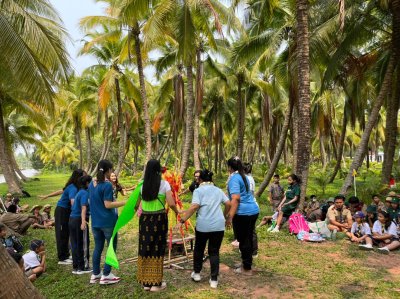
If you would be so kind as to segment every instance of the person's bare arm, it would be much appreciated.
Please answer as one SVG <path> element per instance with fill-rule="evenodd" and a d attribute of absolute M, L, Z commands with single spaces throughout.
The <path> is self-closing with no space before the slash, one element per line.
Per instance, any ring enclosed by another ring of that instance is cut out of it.
<path fill-rule="evenodd" d="M 46 258 L 45 251 L 41 252 L 38 254 L 41 256 L 41 260 L 40 267 L 42 267 L 43 268 L 43 272 L 47 271 L 46 270 Z"/>
<path fill-rule="evenodd" d="M 167 202 L 169 207 L 177 214 L 179 214 L 179 212 L 177 208 L 174 200 L 172 195 L 172 191 L 170 190 L 166 192 L 166 202 Z"/>
<path fill-rule="evenodd" d="M 83 205 L 81 211 L 81 230 L 85 230 L 87 225 L 86 219 L 87 207 L 86 205 Z"/>
<path fill-rule="evenodd" d="M 46 198 L 57 196 L 62 194 L 63 192 L 63 190 L 61 189 L 46 195 L 39 195 L 38 198 L 41 199 L 48 199 Z"/>
<path fill-rule="evenodd" d="M 235 215 L 237 211 L 238 207 L 240 203 L 240 194 L 232 194 L 231 197 L 231 201 L 230 205 L 231 205 L 226 221 L 226 225 L 227 227 L 231 227 L 233 218 Z"/>
<path fill-rule="evenodd" d="M 389 239 L 393 236 L 390 234 L 385 234 L 381 235 L 375 232 L 373 234 L 374 239 L 379 240 L 384 240 Z"/>
<path fill-rule="evenodd" d="M 104 203 L 106 208 L 109 209 L 118 208 L 124 206 L 126 203 L 126 201 L 117 201 L 119 202 L 115 201 L 116 202 L 105 200 Z"/>
<path fill-rule="evenodd" d="M 181 222 L 183 222 L 189 219 L 200 207 L 200 205 L 198 204 L 191 204 L 191 206 L 185 211 L 181 217 Z"/>
<path fill-rule="evenodd" d="M 346 225 L 343 224 L 337 221 L 336 220 L 334 216 L 335 215 L 331 215 L 327 218 L 329 219 L 329 223 L 338 227 L 341 227 L 346 228 Z"/>
<path fill-rule="evenodd" d="M 226 219 L 229 215 L 229 212 L 231 208 L 231 203 L 230 201 L 226 201 L 224 204 L 225 208 L 224 209 L 224 215 Z"/>

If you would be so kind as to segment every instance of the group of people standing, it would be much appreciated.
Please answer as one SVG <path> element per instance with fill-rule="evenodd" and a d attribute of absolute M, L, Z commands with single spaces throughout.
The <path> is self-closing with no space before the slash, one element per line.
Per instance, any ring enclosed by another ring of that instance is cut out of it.
<path fill-rule="evenodd" d="M 253 258 L 255 224 L 260 210 L 254 196 L 254 180 L 245 173 L 244 166 L 239 158 L 233 157 L 227 161 L 229 176 L 226 193 L 213 184 L 213 173 L 207 170 L 197 171 L 198 179 L 193 189 L 192 205 L 185 211 L 179 211 L 176 206 L 169 183 L 162 179 L 162 168 L 158 160 L 149 160 L 146 166 L 143 181 L 138 184 L 140 197 L 135 206 L 135 210 L 140 209 L 138 247 L 137 280 L 147 291 L 159 291 L 166 288 L 166 284 L 163 280 L 164 257 L 166 248 L 168 227 L 167 209 L 173 210 L 180 222 L 185 223 L 195 212 L 197 216 L 195 232 L 196 236 L 192 277 L 193 281 L 200 281 L 205 248 L 208 241 L 208 251 L 211 267 L 210 287 L 216 288 L 218 284 L 219 264 L 219 252 L 226 227 L 232 227 L 238 242 L 242 260 L 242 266 L 234 270 L 238 274 L 251 275 Z M 99 161 L 97 177 L 93 179 L 80 169 L 74 171 L 63 190 L 55 211 L 56 240 L 59 264 L 73 264 L 73 274 L 82 274 L 92 272 L 90 283 L 111 284 L 118 283 L 120 278 L 111 273 L 111 266 L 106 263 L 101 271 L 100 264 L 101 256 L 106 241 L 110 242 L 118 217 L 117 209 L 125 205 L 126 201 L 116 201 L 118 191 L 122 192 L 121 187 L 112 183 L 113 165 L 109 160 Z M 92 268 L 89 267 L 89 240 L 88 227 L 90 221 L 95 244 L 92 259 Z M 113 237 L 113 248 L 117 249 L 117 237 Z M 69 254 L 69 244 L 71 244 L 72 260 Z M 225 207 L 223 212 L 221 206 Z"/>

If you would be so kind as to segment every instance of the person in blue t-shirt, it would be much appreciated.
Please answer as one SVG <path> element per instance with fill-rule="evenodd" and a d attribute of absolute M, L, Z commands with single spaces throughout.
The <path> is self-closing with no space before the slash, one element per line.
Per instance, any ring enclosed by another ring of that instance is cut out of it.
<path fill-rule="evenodd" d="M 103 274 L 100 270 L 100 263 L 101 257 L 104 247 L 105 241 L 110 242 L 115 224 L 116 224 L 118 216 L 116 209 L 125 205 L 126 201 L 122 201 L 118 202 L 114 201 L 112 184 L 108 181 L 113 169 L 113 164 L 107 160 L 101 160 L 98 164 L 98 170 L 96 180 L 92 181 L 89 186 L 89 201 L 93 234 L 95 245 L 92 258 L 93 268 L 93 273 L 89 282 L 93 284 L 99 282 L 103 285 L 118 283 L 121 279 L 111 273 L 111 266 L 107 264 L 104 265 Z M 117 238 L 116 236 L 114 239 L 114 248 L 116 248 Z"/>
<path fill-rule="evenodd" d="M 89 237 L 87 225 L 89 218 L 89 208 L 88 210 L 89 203 L 88 201 L 89 197 L 88 186 L 92 180 L 91 176 L 86 175 L 81 177 L 78 181 L 79 185 L 79 190 L 75 197 L 72 207 L 69 222 L 71 245 L 73 264 L 73 274 L 82 274 L 91 272 L 89 265 Z"/>
<path fill-rule="evenodd" d="M 72 264 L 72 260 L 69 258 L 70 254 L 69 249 L 69 221 L 71 210 L 71 206 L 76 195 L 78 191 L 78 179 L 84 175 L 86 175 L 85 171 L 81 169 L 76 169 L 78 170 L 74 170 L 71 176 L 65 186 L 62 193 L 61 197 L 57 203 L 55 211 L 55 229 L 57 250 L 59 262 L 57 263 L 60 264 L 67 265 Z"/>
<path fill-rule="evenodd" d="M 242 162 L 238 157 L 234 157 L 227 160 L 228 169 L 230 176 L 228 183 L 228 194 L 231 201 L 231 208 L 226 222 L 228 226 L 232 225 L 238 242 L 242 260 L 242 267 L 235 269 L 236 273 L 248 275 L 252 275 L 252 263 L 253 259 L 252 255 L 254 246 L 252 237 L 254 233 L 256 220 L 257 220 L 259 212 L 259 207 L 250 189 L 250 184 L 248 179 L 245 174 Z"/>

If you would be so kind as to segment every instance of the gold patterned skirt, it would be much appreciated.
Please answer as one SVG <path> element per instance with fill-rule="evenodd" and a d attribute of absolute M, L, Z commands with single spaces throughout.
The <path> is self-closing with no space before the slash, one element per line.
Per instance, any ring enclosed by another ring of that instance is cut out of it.
<path fill-rule="evenodd" d="M 139 219 L 139 244 L 137 270 L 137 281 L 144 286 L 161 286 L 163 275 L 163 267 L 167 236 L 168 226 L 168 218 L 165 211 L 159 212 L 145 212 L 144 210 Z"/>

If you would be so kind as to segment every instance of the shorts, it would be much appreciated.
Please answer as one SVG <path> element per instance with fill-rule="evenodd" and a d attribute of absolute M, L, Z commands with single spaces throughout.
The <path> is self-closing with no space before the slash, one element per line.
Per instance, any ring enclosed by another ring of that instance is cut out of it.
<path fill-rule="evenodd" d="M 372 239 L 374 245 L 381 245 L 379 244 L 384 243 L 384 240 L 378 240 L 373 237 L 371 236 L 373 235 L 369 235 Z M 392 236 L 389 240 L 390 240 L 390 243 L 385 243 L 388 244 L 389 244 L 395 241 L 399 241 L 399 237 Z"/>

